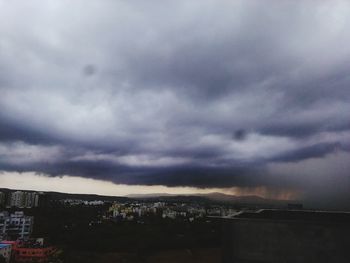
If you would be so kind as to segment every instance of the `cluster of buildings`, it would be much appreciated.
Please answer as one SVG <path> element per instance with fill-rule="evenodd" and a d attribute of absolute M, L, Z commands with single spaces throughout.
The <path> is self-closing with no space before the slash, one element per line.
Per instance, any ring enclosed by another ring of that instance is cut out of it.
<path fill-rule="evenodd" d="M 0 207 L 4 207 L 11 208 L 9 207 L 25 208 L 29 208 L 38 207 L 39 205 L 39 200 L 43 193 L 34 192 L 22 191 L 13 191 L 15 192 L 10 192 L 4 193 L 6 192 L 0 192 Z"/>
<path fill-rule="evenodd" d="M 136 218 L 141 218 L 144 216 L 155 215 L 160 217 L 164 219 L 168 218 L 171 219 L 183 219 L 193 221 L 197 218 L 202 218 L 208 216 L 227 216 L 234 215 L 238 210 L 215 205 L 205 206 L 198 204 L 194 204 L 157 202 L 145 202 L 147 203 L 139 202 L 127 202 L 125 203 L 114 203 L 109 209 L 107 215 L 109 218 L 125 220 L 133 220 Z"/>
<path fill-rule="evenodd" d="M 192 221 L 197 218 L 200 218 L 212 216 L 221 216 L 225 217 L 235 215 L 238 211 L 238 210 L 217 205 L 210 205 L 204 206 L 196 204 L 197 205 L 189 204 L 172 204 L 171 206 L 167 206 L 163 209 L 162 213 L 162 217 L 165 218 L 175 219 L 178 218 L 188 218 Z"/>
<path fill-rule="evenodd" d="M 154 203 L 153 205 L 149 204 L 133 202 L 134 203 L 115 203 L 109 208 L 108 213 L 108 217 L 116 219 L 128 220 L 132 220 L 137 217 L 139 218 L 143 216 L 152 214 L 156 214 L 158 210 L 161 206 L 161 203 Z"/>
<path fill-rule="evenodd" d="M 7 263 L 16 263 L 37 262 L 42 263 L 51 262 L 53 258 L 57 257 L 58 249 L 53 246 L 47 246 L 42 238 L 36 239 L 32 239 L 31 237 L 34 221 L 34 217 L 25 215 L 23 211 L 18 211 L 11 213 L 4 211 L 0 213 L 0 263 L 2 259 Z"/>
<path fill-rule="evenodd" d="M 76 199 L 63 199 L 58 201 L 65 206 L 82 206 L 80 205 L 89 206 L 100 206 L 105 204 L 105 201 L 99 200 L 88 201 L 84 200 Z"/>
<path fill-rule="evenodd" d="M 44 244 L 44 240 L 41 238 L 37 239 L 20 240 L 12 241 L 0 241 L 0 256 L 4 259 L 6 263 L 24 263 L 35 262 L 40 263 L 57 262 L 56 259 L 58 258 L 60 251 L 56 247 L 52 246 L 48 246 Z"/>

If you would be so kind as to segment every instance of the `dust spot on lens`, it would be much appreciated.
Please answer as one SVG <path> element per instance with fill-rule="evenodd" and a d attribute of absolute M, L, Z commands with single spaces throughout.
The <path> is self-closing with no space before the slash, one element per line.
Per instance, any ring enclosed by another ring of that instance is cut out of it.
<path fill-rule="evenodd" d="M 83 68 L 83 74 L 86 76 L 91 76 L 95 74 L 97 70 L 96 68 L 97 67 L 92 64 L 87 64 L 89 65 L 85 65 Z"/>

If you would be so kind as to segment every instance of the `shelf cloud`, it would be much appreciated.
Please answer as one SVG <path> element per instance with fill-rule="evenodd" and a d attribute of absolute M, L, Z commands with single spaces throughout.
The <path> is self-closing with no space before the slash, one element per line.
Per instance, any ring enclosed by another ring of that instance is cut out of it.
<path fill-rule="evenodd" d="M 349 184 L 349 165 L 344 156 L 350 157 L 350 80 L 349 76 L 350 60 L 350 4 L 346 1 L 306 1 L 300 2 L 262 1 L 148 1 L 144 3 L 137 1 L 47 1 L 0 1 L 0 170 L 8 172 L 34 172 L 51 176 L 77 176 L 130 185 L 160 185 L 174 187 L 220 188 L 235 187 L 263 187 L 293 189 L 307 193 L 314 187 L 327 181 L 319 170 L 326 164 L 335 181 L 343 185 Z M 337 191 L 328 188 L 329 195 L 344 200 L 349 197 L 345 189 Z M 315 169 L 306 169 L 311 162 Z M 322 186 L 316 188 L 322 196 Z M 297 165 L 301 170 L 292 170 Z"/>

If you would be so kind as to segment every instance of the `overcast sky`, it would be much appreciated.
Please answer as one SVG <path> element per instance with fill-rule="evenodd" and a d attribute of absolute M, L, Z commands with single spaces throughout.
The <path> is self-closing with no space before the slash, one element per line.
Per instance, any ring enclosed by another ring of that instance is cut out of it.
<path fill-rule="evenodd" d="M 350 175 L 350 3 L 346 1 L 221 1 L 214 0 L 140 1 L 93 1 L 12 1 L 0 0 L 0 172 L 0 187 L 21 183 L 22 187 L 33 188 L 33 180 L 45 184 L 56 183 L 49 189 L 68 189 L 74 178 L 87 193 L 91 191 L 86 182 L 92 179 L 111 186 L 128 185 L 158 186 L 165 191 L 180 192 L 184 189 L 197 191 L 237 189 L 233 193 L 246 192 L 252 193 L 261 188 L 266 196 L 279 196 L 284 193 L 294 193 L 303 198 L 321 198 L 337 202 L 349 199 Z"/>

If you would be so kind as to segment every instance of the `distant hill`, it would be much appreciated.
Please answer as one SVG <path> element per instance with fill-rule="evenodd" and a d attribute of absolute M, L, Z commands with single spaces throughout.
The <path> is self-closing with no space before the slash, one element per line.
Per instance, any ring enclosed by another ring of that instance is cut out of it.
<path fill-rule="evenodd" d="M 291 201 L 285 200 L 280 200 L 268 199 L 258 196 L 253 195 L 247 196 L 241 196 L 222 194 L 224 193 L 212 192 L 214 193 L 203 194 L 181 195 L 157 193 L 151 194 L 144 194 L 128 195 L 129 198 L 138 199 L 148 200 L 152 199 L 152 200 L 156 199 L 165 201 L 169 200 L 170 201 L 202 201 L 206 202 L 211 201 L 223 203 L 236 204 L 246 204 L 269 205 L 286 205 Z"/>
<path fill-rule="evenodd" d="M 160 193 L 153 193 L 149 194 L 132 194 L 125 196 L 129 198 L 140 199 L 151 198 L 164 197 L 168 197 L 178 196 L 180 195 L 176 194 Z"/>
<path fill-rule="evenodd" d="M 4 192 L 6 193 L 16 191 L 34 192 L 43 193 L 49 196 L 51 200 L 70 199 L 77 199 L 87 201 L 99 200 L 110 201 L 124 201 L 131 200 L 130 198 L 121 196 L 108 196 L 93 194 L 77 194 L 65 193 L 48 191 L 43 191 L 23 190 L 10 189 L 4 188 L 0 188 L 0 192 Z"/>
<path fill-rule="evenodd" d="M 253 205 L 276 206 L 285 206 L 291 201 L 285 200 L 281 201 L 281 200 L 268 199 L 257 196 L 241 196 L 229 195 L 221 193 L 215 192 L 206 194 L 202 194 L 180 195 L 163 193 L 141 194 L 134 194 L 126 196 L 108 196 L 93 194 L 76 194 L 56 192 L 51 192 L 35 191 L 37 192 L 41 192 L 49 196 L 50 200 L 71 199 L 76 199 L 88 201 L 98 200 L 109 201 L 111 202 L 116 201 L 124 202 L 128 201 L 137 200 L 149 201 L 178 202 L 191 203 L 189 202 L 208 203 L 214 203 L 240 205 Z M 13 189 L 0 188 L 0 192 L 5 192 L 18 191 Z M 22 191 L 35 192 L 32 190 L 19 190 Z"/>
<path fill-rule="evenodd" d="M 225 201 L 234 202 L 238 202 L 257 203 L 281 203 L 288 202 L 290 201 L 286 200 L 269 199 L 254 195 L 241 196 L 233 195 L 229 195 L 221 193 L 214 192 L 214 193 L 205 194 L 199 196 L 203 196 L 208 198 L 212 200 Z"/>
<path fill-rule="evenodd" d="M 117 196 L 108 196 L 93 194 L 74 194 L 55 192 L 43 192 L 46 194 L 50 195 L 51 199 L 76 199 L 88 201 L 98 200 L 109 201 L 127 201 L 131 199 L 127 197 Z"/>

